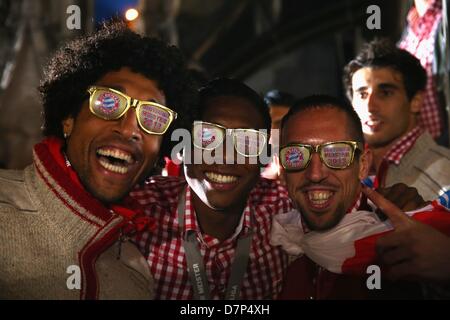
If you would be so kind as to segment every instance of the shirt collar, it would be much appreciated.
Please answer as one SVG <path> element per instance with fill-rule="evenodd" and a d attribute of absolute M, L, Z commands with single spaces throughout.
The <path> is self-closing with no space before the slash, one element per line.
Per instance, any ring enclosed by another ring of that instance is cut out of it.
<path fill-rule="evenodd" d="M 189 231 L 193 231 L 202 236 L 202 237 L 205 242 L 212 243 L 218 242 L 218 240 L 208 235 L 204 235 L 201 231 L 198 222 L 192 199 L 192 192 L 191 188 L 187 185 L 186 189 L 184 225 L 183 236 Z M 244 209 L 239 223 L 235 231 L 232 236 L 228 239 L 226 241 L 235 239 L 242 233 L 243 236 L 248 234 L 250 232 L 252 225 L 251 194 Z"/>
<path fill-rule="evenodd" d="M 397 141 L 395 143 L 384 156 L 383 159 L 389 162 L 394 164 L 399 165 L 401 160 L 406 153 L 412 148 L 418 138 L 423 134 L 423 130 L 418 126 L 417 126 L 411 130 Z"/>

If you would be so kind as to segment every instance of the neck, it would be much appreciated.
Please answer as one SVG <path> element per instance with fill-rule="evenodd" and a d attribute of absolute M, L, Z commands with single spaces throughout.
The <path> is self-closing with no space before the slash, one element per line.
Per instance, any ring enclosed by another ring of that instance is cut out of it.
<path fill-rule="evenodd" d="M 390 149 L 392 146 L 394 142 L 393 142 L 388 145 L 379 147 L 372 147 L 371 145 L 370 149 L 372 152 L 372 162 L 371 171 L 377 174 L 383 159 L 386 154 Z"/>
<path fill-rule="evenodd" d="M 370 149 L 372 153 L 372 164 L 371 171 L 375 170 L 376 174 L 377 173 L 384 157 L 386 154 L 397 142 L 408 134 L 414 129 L 415 129 L 417 124 L 415 116 L 413 115 L 407 128 L 401 136 L 397 138 L 385 145 L 377 146 L 369 145 Z"/>
<path fill-rule="evenodd" d="M 243 211 L 245 207 L 245 203 L 223 210 L 224 211 L 215 210 L 206 205 L 195 193 L 192 193 L 194 207 L 200 227 L 203 233 L 216 238 L 220 240 L 221 242 L 229 238 L 235 231 L 241 219 Z"/>

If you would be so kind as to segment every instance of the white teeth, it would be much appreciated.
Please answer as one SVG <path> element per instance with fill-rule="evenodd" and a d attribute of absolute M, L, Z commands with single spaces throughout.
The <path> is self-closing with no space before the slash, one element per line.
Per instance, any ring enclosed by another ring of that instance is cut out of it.
<path fill-rule="evenodd" d="M 205 172 L 205 174 L 207 177 L 209 179 L 214 182 L 221 183 L 232 183 L 236 181 L 237 181 L 238 178 L 235 176 L 227 175 L 223 175 L 211 172 Z"/>
<path fill-rule="evenodd" d="M 117 149 L 105 148 L 101 148 L 97 150 L 97 154 L 104 156 L 112 157 L 117 159 L 125 161 L 129 164 L 133 163 L 132 162 L 132 156 L 129 154 Z"/>
<path fill-rule="evenodd" d="M 309 200 L 315 204 L 319 204 L 318 205 L 326 203 L 328 200 L 333 194 L 332 192 L 328 191 L 309 191 L 307 192 Z"/>
<path fill-rule="evenodd" d="M 123 174 L 127 173 L 129 169 L 127 168 L 129 167 L 118 166 L 120 165 L 114 165 L 110 163 L 106 160 L 102 158 L 100 158 L 99 161 L 102 166 L 106 169 L 113 172 Z"/>
<path fill-rule="evenodd" d="M 129 170 L 127 164 L 131 164 L 133 161 L 131 154 L 130 154 L 118 149 L 114 149 L 110 148 L 99 148 L 96 153 L 101 156 L 106 157 L 114 158 L 125 162 L 123 163 L 114 163 L 116 164 L 110 163 L 107 159 L 100 157 L 99 161 L 102 167 L 112 172 L 123 174 L 126 174 Z"/>
<path fill-rule="evenodd" d="M 378 120 L 369 120 L 368 122 L 367 120 L 367 125 L 372 126 L 377 125 L 381 122 Z"/>

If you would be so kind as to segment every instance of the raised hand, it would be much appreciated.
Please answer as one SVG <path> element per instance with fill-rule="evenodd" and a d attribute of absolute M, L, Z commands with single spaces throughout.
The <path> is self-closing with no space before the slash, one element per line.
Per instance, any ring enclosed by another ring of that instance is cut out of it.
<path fill-rule="evenodd" d="M 383 263 L 390 267 L 389 276 L 392 280 L 401 279 L 416 279 L 429 281 L 437 283 L 450 283 L 450 237 L 424 224 L 412 219 L 390 201 L 375 191 L 363 186 L 363 191 L 366 195 L 389 219 L 394 228 L 393 232 L 379 238 L 377 242 L 377 251 Z"/>
<path fill-rule="evenodd" d="M 403 211 L 410 211 L 421 208 L 426 206 L 430 202 L 426 202 L 414 187 L 410 187 L 403 183 L 397 183 L 389 187 L 382 188 L 376 189 L 376 191 L 395 204 L 399 208 Z"/>

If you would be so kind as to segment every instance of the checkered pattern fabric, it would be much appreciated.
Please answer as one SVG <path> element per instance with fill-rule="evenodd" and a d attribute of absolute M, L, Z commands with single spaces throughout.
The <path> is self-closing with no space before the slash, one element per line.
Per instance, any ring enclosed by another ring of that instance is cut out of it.
<path fill-rule="evenodd" d="M 241 299 L 272 299 L 276 298 L 281 289 L 282 281 L 288 262 L 287 255 L 278 247 L 270 246 L 270 232 L 272 217 L 277 214 L 287 212 L 292 209 L 286 190 L 276 181 L 261 179 L 251 192 L 240 223 L 233 236 L 221 242 L 216 238 L 202 233 L 199 227 L 192 201 L 192 191 L 183 179 L 175 177 L 153 177 L 131 193 L 144 206 L 146 214 L 157 219 L 157 230 L 152 233 L 147 232 L 140 234 L 134 239 L 141 251 L 145 255 L 156 284 L 156 299 L 193 299 L 193 292 L 189 277 L 185 254 L 182 240 L 187 230 L 195 230 L 204 262 L 212 299 L 223 299 L 224 297 L 235 253 L 238 238 L 252 228 L 254 232 L 249 262 L 241 289 Z M 178 223 L 177 210 L 179 198 L 186 189 L 184 225 L 182 231 Z"/>
<path fill-rule="evenodd" d="M 405 135 L 398 140 L 389 150 L 384 157 L 384 159 L 391 163 L 399 164 L 403 156 L 411 149 L 418 138 L 423 134 L 423 130 L 418 126 L 417 126 Z"/>
<path fill-rule="evenodd" d="M 408 29 L 406 34 L 399 44 L 399 47 L 408 51 L 419 59 L 422 65 L 426 69 L 427 75 L 427 81 L 423 104 L 420 114 L 419 121 L 419 125 L 425 129 L 435 138 L 439 137 L 443 128 L 439 108 L 436 85 L 432 73 L 432 64 L 434 55 L 435 37 L 442 14 L 442 5 L 440 0 L 436 0 L 431 3 L 425 14 L 421 18 L 418 14 L 414 5 L 410 10 L 407 17 L 408 25 Z"/>
<path fill-rule="evenodd" d="M 390 164 L 400 165 L 401 160 L 414 145 L 417 140 L 424 132 L 422 128 L 417 126 L 409 132 L 404 136 L 397 141 L 384 156 L 375 178 L 373 182 L 374 187 L 376 188 L 385 186 L 385 181 L 389 168 Z"/>

